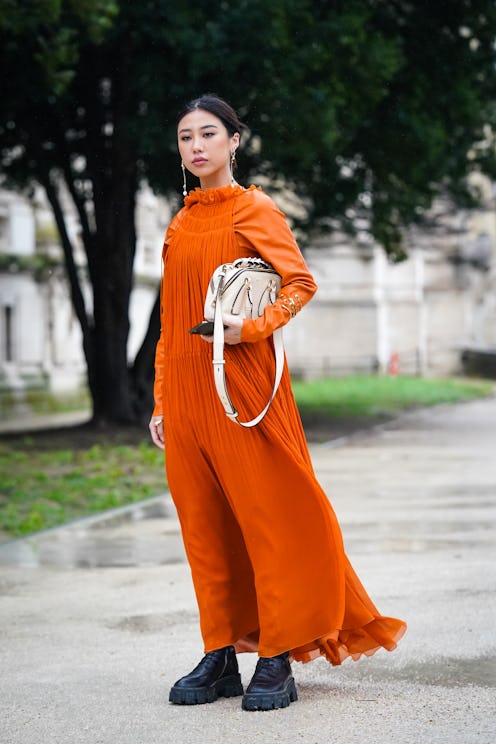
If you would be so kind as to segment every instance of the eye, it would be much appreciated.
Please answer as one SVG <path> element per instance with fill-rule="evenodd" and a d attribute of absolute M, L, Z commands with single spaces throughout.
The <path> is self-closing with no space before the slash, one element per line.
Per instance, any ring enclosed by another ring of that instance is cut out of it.
<path fill-rule="evenodd" d="M 215 132 L 211 131 L 213 132 L 206 132 L 204 133 L 204 137 L 210 137 L 214 136 Z"/>
<path fill-rule="evenodd" d="M 183 142 L 187 141 L 192 138 L 188 135 L 182 135 L 180 138 L 181 141 Z"/>

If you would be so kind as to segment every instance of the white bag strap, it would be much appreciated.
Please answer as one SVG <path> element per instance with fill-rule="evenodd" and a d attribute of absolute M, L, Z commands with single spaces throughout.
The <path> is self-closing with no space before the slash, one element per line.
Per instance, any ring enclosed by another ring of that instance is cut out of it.
<path fill-rule="evenodd" d="M 224 328 L 222 316 L 222 304 L 221 295 L 224 277 L 220 276 L 215 305 L 214 320 L 213 361 L 215 386 L 227 416 L 232 421 L 244 427 L 249 428 L 258 424 L 264 417 L 268 411 L 277 391 L 282 376 L 284 365 L 284 355 L 283 332 L 282 328 L 276 329 L 273 333 L 274 348 L 276 364 L 275 378 L 272 393 L 268 402 L 260 414 L 246 423 L 239 420 L 237 411 L 230 398 L 226 385 L 224 350 Z"/>

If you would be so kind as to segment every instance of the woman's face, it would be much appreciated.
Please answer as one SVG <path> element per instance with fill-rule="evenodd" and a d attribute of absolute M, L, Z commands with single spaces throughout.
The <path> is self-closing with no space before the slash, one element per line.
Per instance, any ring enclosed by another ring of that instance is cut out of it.
<path fill-rule="evenodd" d="M 199 178 L 202 188 L 215 188 L 227 185 L 231 182 L 230 162 L 232 153 L 236 151 L 239 143 L 239 136 L 237 132 L 231 137 L 222 121 L 216 116 L 202 109 L 197 109 L 183 116 L 178 125 L 178 149 L 186 169 Z"/>

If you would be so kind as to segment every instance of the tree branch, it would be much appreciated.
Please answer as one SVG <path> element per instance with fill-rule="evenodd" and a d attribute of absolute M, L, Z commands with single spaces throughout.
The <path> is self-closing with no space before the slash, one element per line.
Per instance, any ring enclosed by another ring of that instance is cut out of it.
<path fill-rule="evenodd" d="M 82 233 L 82 237 L 88 262 L 90 262 L 93 249 L 94 236 L 91 230 L 85 205 L 85 201 L 78 192 L 74 182 L 74 174 L 72 170 L 71 157 L 69 152 L 66 147 L 62 136 L 61 140 L 62 144 L 62 168 L 66 184 L 78 214 Z"/>
<path fill-rule="evenodd" d="M 86 306 L 79 279 L 77 269 L 74 258 L 74 251 L 72 243 L 68 234 L 64 215 L 57 188 L 53 181 L 52 177 L 48 168 L 43 164 L 40 168 L 41 181 L 52 209 L 61 240 L 70 288 L 72 302 L 75 312 L 80 324 L 85 342 L 89 342 L 90 327 L 86 310 Z"/>

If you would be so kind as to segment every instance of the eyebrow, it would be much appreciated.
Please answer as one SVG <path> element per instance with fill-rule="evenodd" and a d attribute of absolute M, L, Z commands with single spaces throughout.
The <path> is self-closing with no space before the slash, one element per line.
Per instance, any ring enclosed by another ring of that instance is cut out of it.
<path fill-rule="evenodd" d="M 209 125 L 204 125 L 200 127 L 200 131 L 201 130 L 212 128 L 218 128 L 217 125 L 213 124 L 207 124 Z M 192 128 L 184 128 L 180 130 L 179 129 L 179 134 L 185 132 L 193 131 L 190 129 Z"/>

